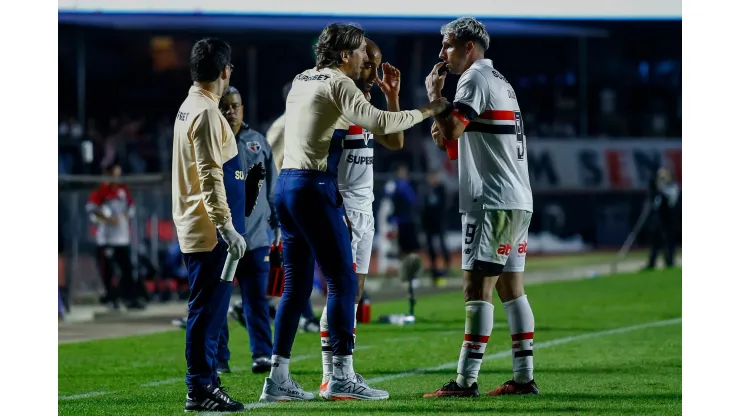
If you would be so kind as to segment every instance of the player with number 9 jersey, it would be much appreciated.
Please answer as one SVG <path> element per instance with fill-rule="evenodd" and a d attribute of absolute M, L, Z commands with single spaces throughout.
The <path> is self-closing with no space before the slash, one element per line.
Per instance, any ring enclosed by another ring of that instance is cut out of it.
<path fill-rule="evenodd" d="M 524 271 L 525 250 L 519 251 L 519 246 L 526 246 L 527 233 L 533 208 L 533 202 L 528 171 L 526 147 L 521 111 L 512 86 L 493 66 L 489 59 L 480 59 L 461 75 L 456 91 L 452 115 L 460 120 L 466 127 L 458 142 L 460 194 L 459 199 L 460 211 L 463 215 L 463 242 L 470 250 L 463 251 L 463 270 L 473 270 L 476 260 L 506 265 L 504 271 Z"/>
<path fill-rule="evenodd" d="M 529 179 L 525 137 L 523 131 L 522 115 L 512 86 L 493 66 L 491 60 L 483 59 L 475 62 L 460 78 L 453 103 L 453 116 L 457 117 L 466 127 L 458 142 L 460 181 L 460 212 L 495 209 L 533 211 L 532 193 Z"/>
<path fill-rule="evenodd" d="M 491 395 L 539 394 L 533 375 L 534 316 L 523 288 L 523 274 L 527 249 L 527 237 L 533 209 L 533 201 L 528 172 L 526 141 L 523 129 L 522 115 L 513 87 L 484 55 L 490 44 L 490 38 L 484 25 L 474 18 L 463 17 L 444 25 L 441 30 L 442 38 L 441 62 L 434 66 L 425 82 L 429 100 L 435 99 L 441 94 L 446 74 L 438 74 L 444 65 L 451 73 L 460 74 L 453 103 L 447 114 L 436 117 L 431 135 L 438 147 L 447 149 L 449 155 L 454 158 L 454 145 L 451 141 L 456 140 L 459 165 L 459 201 L 462 218 L 462 262 L 466 316 L 464 340 L 461 347 L 456 378 L 423 397 L 475 397 L 479 395 L 478 378 L 486 347 L 493 329 L 493 315 L 492 292 L 495 287 L 505 311 L 512 341 L 512 360 L 513 378 L 487 394 Z"/>

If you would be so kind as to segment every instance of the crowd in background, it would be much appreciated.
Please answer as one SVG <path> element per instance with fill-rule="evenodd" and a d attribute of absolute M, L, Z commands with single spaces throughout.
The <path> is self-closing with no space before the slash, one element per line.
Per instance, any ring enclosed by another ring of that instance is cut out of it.
<path fill-rule="evenodd" d="M 589 22 L 590 26 L 601 25 L 609 31 L 609 37 L 588 38 L 584 46 L 576 37 L 493 36 L 487 56 L 514 87 L 525 117 L 524 127 L 528 140 L 582 138 L 621 138 L 636 137 L 681 138 L 681 22 Z M 189 86 L 188 53 L 194 41 L 208 33 L 159 30 L 122 31 L 59 25 L 59 149 L 60 173 L 96 173 L 104 163 L 118 157 L 127 173 L 169 172 L 173 116 Z M 313 65 L 314 33 L 248 32 L 220 34 L 232 45 L 232 58 L 235 68 L 231 81 L 245 96 L 245 121 L 262 134 L 283 111 L 282 87 L 298 73 Z M 426 99 L 422 79 L 437 60 L 441 37 L 432 34 L 400 35 L 368 33 L 384 52 L 383 59 L 392 63 L 402 71 L 401 104 L 404 108 L 420 107 Z M 429 125 L 425 123 L 407 131 L 407 138 L 428 137 Z M 81 52 L 80 39 L 84 39 L 84 85 L 78 85 Z M 451 100 L 457 77 L 450 76 L 443 92 Z M 385 105 L 381 94 L 375 94 L 371 101 L 378 107 Z M 411 171 L 419 167 L 411 163 Z"/>
<path fill-rule="evenodd" d="M 99 174 L 101 167 L 115 160 L 120 160 L 128 174 L 168 172 L 170 168 L 173 118 L 166 115 L 133 117 L 122 113 L 101 119 L 89 118 L 85 127 L 76 118 L 59 114 L 59 174 Z M 619 139 L 632 137 L 681 138 L 681 121 L 680 90 L 666 97 L 658 97 L 645 93 L 643 98 L 638 98 L 650 110 L 642 112 L 617 111 L 622 97 L 626 95 L 613 88 L 603 88 L 593 106 L 597 109 L 596 116 L 589 122 L 592 127 L 592 134 L 585 136 L 578 133 L 580 120 L 576 100 L 565 94 L 555 96 L 555 113 L 551 115 L 537 111 L 537 105 L 530 110 L 525 107 L 525 130 L 528 140 L 567 139 L 586 137 L 593 139 Z M 264 133 L 279 113 L 259 121 L 255 129 Z M 638 92 L 632 91 L 633 95 L 640 96 Z"/>

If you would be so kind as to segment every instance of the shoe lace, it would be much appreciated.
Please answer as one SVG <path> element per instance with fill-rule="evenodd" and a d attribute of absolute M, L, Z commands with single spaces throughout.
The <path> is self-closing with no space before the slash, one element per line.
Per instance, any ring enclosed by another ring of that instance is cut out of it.
<path fill-rule="evenodd" d="M 366 381 L 364 379 L 359 373 L 355 373 L 355 379 L 358 384 L 367 385 Z"/>
<path fill-rule="evenodd" d="M 300 385 L 291 378 L 293 377 L 289 378 L 290 383 L 295 387 L 299 389 L 303 390 L 302 386 Z"/>
<path fill-rule="evenodd" d="M 226 392 L 227 388 L 222 386 L 214 390 L 213 394 L 218 398 L 229 404 L 233 401 L 230 397 Z"/>
<path fill-rule="evenodd" d="M 445 391 L 456 390 L 458 387 L 458 385 L 455 379 L 451 379 L 451 380 L 444 384 L 440 389 L 441 391 Z"/>

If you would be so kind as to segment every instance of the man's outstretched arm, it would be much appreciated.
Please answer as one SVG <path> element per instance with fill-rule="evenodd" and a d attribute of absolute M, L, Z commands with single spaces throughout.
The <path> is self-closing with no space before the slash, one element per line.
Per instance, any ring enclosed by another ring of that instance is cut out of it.
<path fill-rule="evenodd" d="M 403 131 L 419 123 L 425 119 L 440 113 L 444 110 L 446 101 L 442 99 L 436 101 L 427 106 L 420 109 L 395 112 L 379 110 L 366 100 L 363 94 L 349 78 L 344 78 L 332 84 L 332 96 L 340 112 L 350 121 L 376 134 L 381 135 Z"/>

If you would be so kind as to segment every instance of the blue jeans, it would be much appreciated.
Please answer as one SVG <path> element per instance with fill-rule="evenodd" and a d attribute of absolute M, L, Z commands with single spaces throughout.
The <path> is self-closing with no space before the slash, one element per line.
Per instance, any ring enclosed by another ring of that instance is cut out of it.
<path fill-rule="evenodd" d="M 217 355 L 219 335 L 227 315 L 232 288 L 232 282 L 224 282 L 220 279 L 227 253 L 227 245 L 221 240 L 211 252 L 186 253 L 183 257 L 188 274 L 190 293 L 188 304 L 188 314 L 186 330 L 186 344 L 185 353 L 187 364 L 186 384 L 190 390 L 200 387 L 204 387 L 216 381 L 217 373 Z"/>
<path fill-rule="evenodd" d="M 357 290 L 357 277 L 353 267 L 349 231 L 344 219 L 343 201 L 338 189 L 335 175 L 317 171 L 284 169 L 280 174 L 276 187 L 275 202 L 283 237 L 283 250 L 285 273 L 285 286 L 276 316 L 273 354 L 289 358 L 301 314 L 305 309 L 313 287 L 314 261 L 318 262 L 326 278 L 328 287 L 328 314 L 331 343 L 334 356 L 352 355 L 354 344 L 353 336 L 355 295 Z"/>
<path fill-rule="evenodd" d="M 247 252 L 239 262 L 236 272 L 235 278 L 238 282 L 242 297 L 243 313 L 246 321 L 251 353 L 253 359 L 260 357 L 270 357 L 272 352 L 272 337 L 270 323 L 269 306 L 266 294 L 269 270 L 269 247 L 261 247 Z M 218 361 L 228 361 L 230 357 L 230 352 L 228 347 L 229 335 L 227 320 L 225 318 L 219 341 L 218 356 Z"/>

